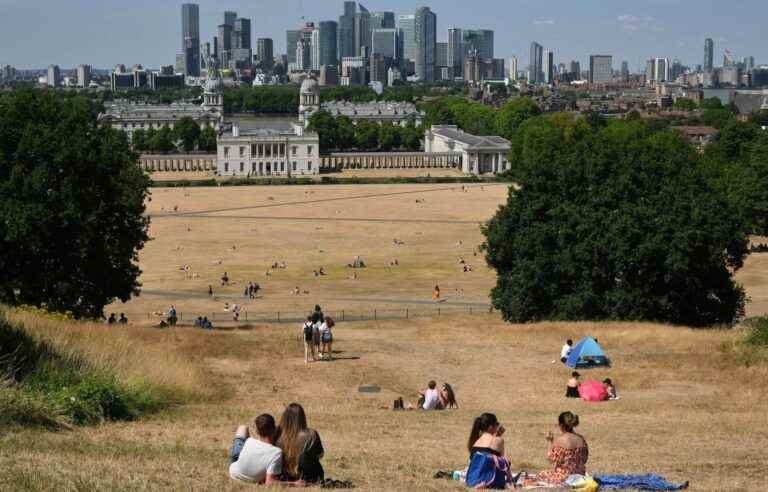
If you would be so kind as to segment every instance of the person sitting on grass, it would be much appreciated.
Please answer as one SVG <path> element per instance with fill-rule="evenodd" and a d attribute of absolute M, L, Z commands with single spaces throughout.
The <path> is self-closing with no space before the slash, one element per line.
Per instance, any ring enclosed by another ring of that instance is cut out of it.
<path fill-rule="evenodd" d="M 579 381 L 580 375 L 578 372 L 574 371 L 571 376 L 567 383 L 566 396 L 568 398 L 580 398 L 579 387 Z"/>
<path fill-rule="evenodd" d="M 440 404 L 440 409 L 449 409 L 458 408 L 458 406 L 454 391 L 450 384 L 444 383 L 441 390 L 439 394 Z"/>
<path fill-rule="evenodd" d="M 438 410 L 440 406 L 440 397 L 439 392 L 436 388 L 436 382 L 432 379 L 428 384 L 426 389 L 420 392 L 419 408 L 425 410 Z"/>
<path fill-rule="evenodd" d="M 579 424 L 579 417 L 571 412 L 562 412 L 557 419 L 560 433 L 556 438 L 551 432 L 547 435 L 548 447 L 547 457 L 553 467 L 538 474 L 537 480 L 552 485 L 562 485 L 570 475 L 585 475 L 589 452 L 585 438 L 573 431 Z"/>
<path fill-rule="evenodd" d="M 264 484 L 270 486 L 277 484 L 282 473 L 283 457 L 282 450 L 274 445 L 276 427 L 274 418 L 268 414 L 262 414 L 255 419 L 256 435 L 252 437 L 248 427 L 244 425 L 238 427 L 230 453 L 229 475 L 234 480 Z"/>
<path fill-rule="evenodd" d="M 297 403 L 291 403 L 286 409 L 282 415 L 277 433 L 276 443 L 283 453 L 282 480 L 290 482 L 299 481 L 308 484 L 316 484 L 322 482 L 325 477 L 324 470 L 320 462 L 324 454 L 324 449 L 318 432 L 308 427 L 306 415 L 302 406 Z"/>
<path fill-rule="evenodd" d="M 505 430 L 494 414 L 484 413 L 474 420 L 467 444 L 470 460 L 466 477 L 466 485 L 471 488 L 478 489 L 502 489 L 513 488 L 515 479 L 511 474 L 509 461 L 505 456 L 505 445 L 503 437 Z"/>
<path fill-rule="evenodd" d="M 606 378 L 603 382 L 605 388 L 608 395 L 608 400 L 617 400 L 620 398 L 617 394 L 616 388 L 614 384 L 610 378 Z"/>

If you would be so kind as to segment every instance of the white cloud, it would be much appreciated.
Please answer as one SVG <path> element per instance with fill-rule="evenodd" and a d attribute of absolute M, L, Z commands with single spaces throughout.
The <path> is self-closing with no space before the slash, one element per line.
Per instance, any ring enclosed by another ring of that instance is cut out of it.
<path fill-rule="evenodd" d="M 645 30 L 656 31 L 662 31 L 665 29 L 656 18 L 649 16 L 638 16 L 630 14 L 624 14 L 617 17 L 617 21 L 623 29 L 631 31 Z"/>
<path fill-rule="evenodd" d="M 536 25 L 555 25 L 555 21 L 551 19 L 537 19 L 539 20 L 535 20 L 532 22 Z"/>

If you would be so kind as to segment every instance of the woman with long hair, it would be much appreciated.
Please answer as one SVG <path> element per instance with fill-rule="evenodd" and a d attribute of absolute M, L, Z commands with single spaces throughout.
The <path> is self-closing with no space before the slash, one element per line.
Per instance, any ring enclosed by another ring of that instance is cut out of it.
<path fill-rule="evenodd" d="M 470 457 L 470 463 L 467 471 L 466 482 L 467 487 L 482 489 L 504 489 L 509 487 L 514 481 L 510 472 L 510 462 L 505 456 L 504 440 L 502 436 L 505 430 L 500 424 L 496 416 L 490 413 L 484 413 L 474 420 L 468 440 L 467 446 Z"/>
<path fill-rule="evenodd" d="M 309 484 L 318 483 L 324 481 L 324 471 L 320 461 L 323 456 L 324 451 L 320 437 L 316 430 L 310 429 L 307 425 L 306 415 L 302 406 L 297 403 L 291 403 L 285 410 L 281 418 L 277 433 L 276 445 L 283 451 L 283 481 L 295 481 L 300 480 Z"/>
<path fill-rule="evenodd" d="M 588 460 L 588 446 L 584 437 L 573 431 L 579 424 L 579 416 L 569 412 L 562 412 L 558 418 L 559 436 L 554 436 L 550 432 L 545 439 L 549 442 L 547 456 L 553 468 L 541 472 L 537 477 L 538 481 L 554 485 L 561 485 L 571 474 L 586 475 L 586 464 Z"/>
<path fill-rule="evenodd" d="M 447 383 L 444 383 L 441 390 L 439 395 L 441 407 L 443 409 L 448 409 L 459 408 L 456 400 L 455 393 L 451 385 Z"/>

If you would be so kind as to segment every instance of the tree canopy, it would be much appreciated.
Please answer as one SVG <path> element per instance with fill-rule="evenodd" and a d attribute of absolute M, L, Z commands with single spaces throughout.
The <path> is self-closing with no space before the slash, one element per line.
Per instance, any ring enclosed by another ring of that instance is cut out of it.
<path fill-rule="evenodd" d="M 525 322 L 547 319 L 564 320 L 648 320 L 695 326 L 731 323 L 744 303 L 744 290 L 733 280 L 734 271 L 742 266 L 747 250 L 746 228 L 725 194 L 712 186 L 698 153 L 680 133 L 669 131 L 652 132 L 642 121 L 613 121 L 595 129 L 583 119 L 561 114 L 526 120 L 515 140 L 510 158 L 519 189 L 511 189 L 506 203 L 484 228 L 486 259 L 499 276 L 491 295 L 494 305 L 508 321 Z"/>
<path fill-rule="evenodd" d="M 423 130 L 411 123 L 403 127 L 392 124 L 379 125 L 366 120 L 360 120 L 356 125 L 346 116 L 335 117 L 326 111 L 322 110 L 314 113 L 310 118 L 308 130 L 318 132 L 321 151 L 327 153 L 334 150 L 343 151 L 354 150 L 371 151 L 416 150 L 420 149 Z"/>
<path fill-rule="evenodd" d="M 143 215 L 150 181 L 137 164 L 137 156 L 131 150 L 125 133 L 97 124 L 98 106 L 86 98 L 48 91 L 22 90 L 0 95 L 0 251 L 0 303 L 39 305 L 55 311 L 70 311 L 78 317 L 97 317 L 102 315 L 104 306 L 117 299 L 125 301 L 138 292 L 138 252 L 148 239 L 148 219 Z"/>

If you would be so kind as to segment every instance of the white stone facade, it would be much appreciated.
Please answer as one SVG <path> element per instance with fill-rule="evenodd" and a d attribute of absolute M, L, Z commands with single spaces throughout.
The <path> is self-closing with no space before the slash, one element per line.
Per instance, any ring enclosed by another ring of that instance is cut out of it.
<path fill-rule="evenodd" d="M 217 140 L 217 170 L 219 176 L 291 176 L 314 175 L 319 173 L 321 163 L 319 145 L 319 137 L 317 133 L 305 131 L 302 125 L 294 125 L 293 131 L 259 130 L 243 132 L 236 126 L 219 136 Z"/>
<path fill-rule="evenodd" d="M 443 125 L 439 126 L 432 126 L 425 134 L 425 153 L 437 153 L 458 152 L 462 154 L 462 171 L 467 174 L 496 174 L 501 173 L 509 169 L 509 163 L 507 156 L 511 149 L 511 142 L 499 136 L 475 136 L 462 131 L 452 125 Z"/>

